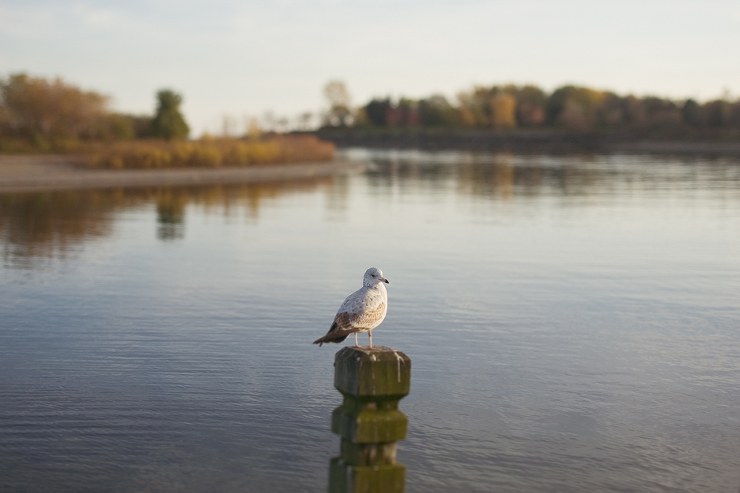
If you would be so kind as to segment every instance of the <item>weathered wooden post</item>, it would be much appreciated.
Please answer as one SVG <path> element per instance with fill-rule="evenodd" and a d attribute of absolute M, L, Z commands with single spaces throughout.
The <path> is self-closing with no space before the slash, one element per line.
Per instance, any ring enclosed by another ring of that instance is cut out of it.
<path fill-rule="evenodd" d="M 334 385 L 343 394 L 344 402 L 332 412 L 332 431 L 341 437 L 340 456 L 330 459 L 329 493 L 400 493 L 404 491 L 405 467 L 396 462 L 397 441 L 406 437 L 408 419 L 398 408 L 399 401 L 409 393 L 411 361 L 404 353 L 385 347 L 345 347 L 336 354 Z"/>

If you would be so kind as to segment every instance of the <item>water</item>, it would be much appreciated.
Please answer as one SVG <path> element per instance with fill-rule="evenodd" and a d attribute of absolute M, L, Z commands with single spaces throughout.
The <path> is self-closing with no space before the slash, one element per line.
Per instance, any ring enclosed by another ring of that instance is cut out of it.
<path fill-rule="evenodd" d="M 374 343 L 401 349 L 413 360 L 411 394 L 400 403 L 410 420 L 408 439 L 399 445 L 398 459 L 407 466 L 407 492 L 539 492 L 543 491 L 738 492 L 740 478 L 740 162 L 627 156 L 550 157 L 350 150 L 347 156 L 376 163 L 368 173 L 306 183 L 252 187 L 0 194 L 0 490 L 16 492 L 325 491 L 329 458 L 338 453 L 339 438 L 329 432 L 329 416 L 342 399 L 332 387 L 334 346 L 315 347 L 309 343 L 324 334 L 344 296 L 359 287 L 364 269 L 378 265 L 390 281 L 388 318 L 374 333 Z"/>

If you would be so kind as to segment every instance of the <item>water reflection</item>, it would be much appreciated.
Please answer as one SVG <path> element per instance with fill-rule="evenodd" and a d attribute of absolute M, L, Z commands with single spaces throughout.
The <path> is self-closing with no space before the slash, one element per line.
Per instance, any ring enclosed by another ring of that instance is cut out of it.
<path fill-rule="evenodd" d="M 186 195 L 172 190 L 168 190 L 157 197 L 157 219 L 158 225 L 157 234 L 157 238 L 165 241 L 184 238 L 184 220 L 186 201 Z"/>
<path fill-rule="evenodd" d="M 108 235 L 111 229 L 110 213 L 128 202 L 120 191 L 106 192 L 87 191 L 83 192 L 66 191 L 54 193 L 50 192 L 30 194 L 0 194 L 0 238 L 2 242 L 2 253 L 5 260 L 12 259 L 18 262 L 36 257 L 66 256 L 74 245 L 87 239 Z"/>
<path fill-rule="evenodd" d="M 64 258 L 74 254 L 76 247 L 86 242 L 112 235 L 114 222 L 119 214 L 155 205 L 157 221 L 156 237 L 164 242 L 184 238 L 187 206 L 197 206 L 210 211 L 216 210 L 228 216 L 236 209 L 245 211 L 250 218 L 257 219 L 263 201 L 275 199 L 285 194 L 314 190 L 331 184 L 331 179 L 323 178 L 296 183 L 266 184 L 243 186 L 220 186 L 173 188 L 160 187 L 135 189 L 91 190 L 0 194 L 0 251 L 5 262 L 15 267 L 33 268 L 35 259 Z"/>
<path fill-rule="evenodd" d="M 341 157 L 373 162 L 372 168 L 362 180 L 378 193 L 385 195 L 425 190 L 431 193 L 453 193 L 458 196 L 507 202 L 517 197 L 525 200 L 543 196 L 577 197 L 639 194 L 646 190 L 686 194 L 695 189 L 721 200 L 730 195 L 737 198 L 740 168 L 736 159 L 676 159 L 633 156 L 576 156 L 562 157 L 452 152 L 430 153 L 415 151 L 383 151 L 349 150 Z M 281 183 L 244 186 L 224 186 L 72 191 L 0 194 L 0 246 L 4 260 L 17 267 L 32 267 L 34 258 L 65 258 L 82 243 L 111 235 L 114 218 L 124 211 L 155 206 L 157 219 L 156 238 L 165 242 L 185 238 L 187 209 L 191 205 L 229 216 L 236 211 L 245 211 L 248 217 L 257 219 L 262 202 L 293 193 L 321 189 L 325 197 L 325 207 L 331 218 L 344 221 L 349 202 L 353 177 L 338 177 L 294 183 Z"/>
<path fill-rule="evenodd" d="M 740 179 L 740 161 L 733 158 L 704 159 L 698 158 L 674 158 L 643 156 L 601 155 L 557 156 L 533 156 L 455 152 L 431 153 L 416 151 L 370 151 L 358 150 L 345 151 L 345 157 L 356 159 L 368 159 L 375 164 L 370 181 L 375 187 L 412 187 L 420 185 L 441 189 L 450 185 L 458 194 L 488 197 L 507 200 L 516 196 L 539 196 L 544 195 L 577 196 L 598 195 L 615 191 L 664 190 L 681 190 L 703 188 L 709 183 L 713 188 L 734 191 Z"/>

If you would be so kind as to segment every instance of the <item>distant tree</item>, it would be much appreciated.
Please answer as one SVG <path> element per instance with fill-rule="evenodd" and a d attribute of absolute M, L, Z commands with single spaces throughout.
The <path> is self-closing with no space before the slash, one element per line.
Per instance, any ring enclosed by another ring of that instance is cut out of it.
<path fill-rule="evenodd" d="M 703 124 L 700 105 L 693 99 L 687 99 L 682 108 L 682 115 L 683 121 L 689 125 L 694 126 L 702 126 Z"/>
<path fill-rule="evenodd" d="M 169 89 L 164 89 L 157 92 L 157 96 L 158 104 L 155 116 L 152 122 L 152 130 L 155 137 L 162 138 L 169 140 L 176 139 L 187 139 L 190 130 L 189 127 L 180 111 L 180 106 L 183 100 L 182 96 Z"/>
<path fill-rule="evenodd" d="M 133 122 L 129 115 L 118 113 L 112 113 L 108 115 L 103 137 L 106 138 L 118 140 L 128 140 L 132 139 L 136 136 Z"/>
<path fill-rule="evenodd" d="M 645 125 L 651 129 L 668 129 L 678 127 L 682 121 L 682 111 L 674 102 L 668 99 L 652 96 L 642 98 L 641 103 L 644 109 L 646 117 Z"/>
<path fill-rule="evenodd" d="M 428 98 L 419 100 L 418 107 L 421 124 L 425 126 L 449 126 L 455 124 L 455 111 L 447 100 L 443 95 L 434 95 Z"/>
<path fill-rule="evenodd" d="M 707 102 L 702 105 L 702 109 L 706 119 L 707 125 L 711 127 L 720 127 L 729 126 L 731 118 L 731 106 L 729 102 L 720 99 Z"/>
<path fill-rule="evenodd" d="M 558 123 L 566 107 L 569 93 L 571 89 L 576 89 L 572 86 L 567 86 L 556 89 L 548 98 L 546 104 L 546 123 L 549 125 L 554 125 Z"/>
<path fill-rule="evenodd" d="M 297 116 L 297 129 L 301 131 L 307 131 L 311 130 L 313 124 L 314 114 L 310 112 L 304 112 Z"/>
<path fill-rule="evenodd" d="M 277 118 L 276 125 L 276 130 L 280 133 L 287 133 L 290 129 L 290 120 L 287 116 L 282 116 Z"/>
<path fill-rule="evenodd" d="M 598 130 L 618 130 L 625 135 L 659 138 L 674 138 L 686 135 L 689 129 L 682 127 L 682 122 L 695 127 L 704 127 L 702 134 L 729 137 L 738 133 L 725 130 L 740 128 L 740 100 L 733 100 L 728 92 L 719 99 L 700 104 L 690 99 L 681 106 L 671 99 L 652 96 L 638 97 L 631 95 L 622 96 L 611 92 L 573 85 L 563 86 L 548 94 L 536 85 L 510 85 L 476 86 L 457 95 L 457 101 L 450 103 L 444 96 L 435 95 L 417 100 L 402 98 L 396 103 L 389 98 L 374 98 L 356 112 L 356 124 L 383 127 L 392 126 L 461 127 L 487 129 L 506 129 L 518 127 L 559 127 L 574 132 L 592 132 Z"/>
<path fill-rule="evenodd" d="M 332 126 L 345 126 L 351 124 L 352 120 L 351 103 L 351 98 L 345 83 L 339 80 L 332 80 L 325 85 L 323 91 L 325 97 L 329 105 L 329 110 L 327 119 L 327 123 Z"/>
<path fill-rule="evenodd" d="M 390 105 L 386 110 L 385 118 L 386 126 L 393 127 L 400 126 L 404 124 L 404 119 L 403 110 L 396 105 Z"/>
<path fill-rule="evenodd" d="M 377 98 L 373 98 L 364 108 L 366 117 L 372 125 L 381 127 L 387 125 L 386 117 L 388 109 L 391 107 L 391 103 L 390 98 L 381 99 Z"/>
<path fill-rule="evenodd" d="M 532 85 L 527 85 L 519 87 L 513 86 L 516 91 L 515 96 L 519 102 L 525 102 L 535 106 L 544 108 L 547 98 L 546 93 L 539 87 Z M 507 86 L 508 90 L 511 86 Z"/>
<path fill-rule="evenodd" d="M 545 120 L 545 113 L 543 108 L 527 102 L 518 102 L 516 110 L 516 119 L 519 126 L 526 127 L 534 127 L 541 126 Z"/>
<path fill-rule="evenodd" d="M 468 107 L 464 106 L 457 107 L 457 119 L 461 127 L 475 127 L 477 122 L 475 115 L 472 110 Z"/>
<path fill-rule="evenodd" d="M 499 130 L 504 129 L 508 129 L 516 127 L 516 110 L 517 102 L 514 96 L 506 92 L 502 91 L 492 97 L 490 101 L 491 124 L 493 128 Z"/>
<path fill-rule="evenodd" d="M 395 115 L 395 125 L 416 126 L 420 124 L 418 102 L 412 99 L 406 98 L 401 98 L 395 108 L 393 108 Z"/>
<path fill-rule="evenodd" d="M 11 133 L 11 116 L 7 108 L 2 104 L 0 104 L 0 137 Z"/>
<path fill-rule="evenodd" d="M 259 141 L 261 138 L 263 132 L 258 119 L 253 116 L 249 121 L 247 127 L 246 137 L 250 140 L 255 141 Z"/>
<path fill-rule="evenodd" d="M 584 131 L 591 129 L 595 126 L 597 111 L 604 99 L 606 93 L 588 88 L 569 85 L 557 89 L 549 96 L 546 105 L 546 123 L 555 126 L 563 126 L 569 130 Z"/>
<path fill-rule="evenodd" d="M 623 106 L 625 113 L 624 121 L 627 126 L 634 127 L 643 126 L 647 118 L 644 106 L 642 104 L 642 100 L 632 95 L 623 98 Z"/>
<path fill-rule="evenodd" d="M 0 104 L 3 108 L 2 114 L 5 124 L 1 133 L 23 138 L 55 139 L 60 138 L 96 138 L 105 125 L 108 98 L 96 92 L 82 90 L 59 79 L 49 80 L 42 78 L 31 77 L 24 73 L 10 75 L 6 80 L 0 80 Z"/>
<path fill-rule="evenodd" d="M 353 115 L 353 126 L 358 127 L 365 127 L 370 126 L 370 122 L 367 116 L 366 112 L 365 107 L 359 107 L 355 109 Z"/>
<path fill-rule="evenodd" d="M 127 114 L 126 116 L 131 123 L 133 128 L 135 139 L 145 139 L 154 137 L 153 128 L 153 117 L 149 115 L 135 115 Z"/>
<path fill-rule="evenodd" d="M 477 86 L 470 92 L 460 92 L 457 97 L 463 123 L 466 126 L 487 127 L 491 127 L 491 112 L 490 101 L 494 94 L 490 89 L 483 87 Z"/>
<path fill-rule="evenodd" d="M 626 103 L 625 98 L 622 98 L 615 94 L 610 92 L 606 92 L 602 101 L 596 111 L 596 122 L 599 127 L 610 128 L 623 126 L 626 118 Z"/>
<path fill-rule="evenodd" d="M 740 127 L 740 99 L 730 104 L 728 120 L 729 125 L 733 127 Z"/>
<path fill-rule="evenodd" d="M 557 122 L 561 126 L 571 131 L 581 132 L 589 130 L 591 126 L 591 122 L 585 108 L 577 102 L 572 100 L 566 100 L 563 109 Z"/>
<path fill-rule="evenodd" d="M 516 116 L 518 125 L 524 127 L 532 127 L 541 126 L 545 120 L 545 106 L 547 97 L 544 91 L 538 87 L 531 85 L 527 85 L 517 89 L 516 94 L 517 103 Z"/>

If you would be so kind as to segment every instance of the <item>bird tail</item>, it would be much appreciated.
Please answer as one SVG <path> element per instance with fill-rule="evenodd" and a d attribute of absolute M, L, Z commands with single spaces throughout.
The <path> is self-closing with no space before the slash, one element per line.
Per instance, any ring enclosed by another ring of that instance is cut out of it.
<path fill-rule="evenodd" d="M 321 347 L 323 343 L 339 343 L 344 341 L 352 332 L 347 332 L 342 334 L 334 333 L 330 333 L 320 338 L 313 342 L 313 344 L 317 344 Z"/>
<path fill-rule="evenodd" d="M 343 330 L 338 327 L 336 323 L 334 323 L 327 334 L 313 342 L 313 344 L 319 344 L 320 348 L 324 343 L 340 343 L 345 340 L 348 336 L 355 331 L 349 330 Z"/>

